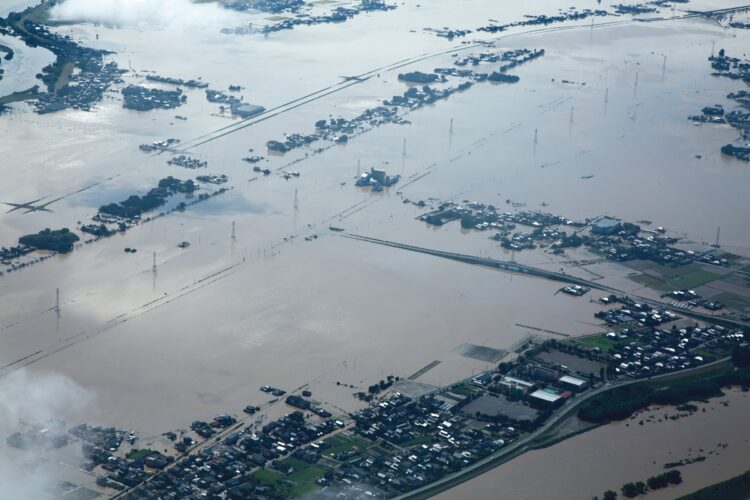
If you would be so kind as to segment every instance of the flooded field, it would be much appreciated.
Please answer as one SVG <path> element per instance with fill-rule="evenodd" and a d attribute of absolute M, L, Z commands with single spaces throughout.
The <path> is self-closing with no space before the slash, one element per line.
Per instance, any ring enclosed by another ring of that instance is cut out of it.
<path fill-rule="evenodd" d="M 705 403 L 698 403 L 699 410 L 692 415 L 674 420 L 667 418 L 680 412 L 673 408 L 652 408 L 628 420 L 600 427 L 546 449 L 530 452 L 467 483 L 441 494 L 438 498 L 450 499 L 474 495 L 479 498 L 506 498 L 533 499 L 554 496 L 558 498 L 589 498 L 602 495 L 605 490 L 620 491 L 620 487 L 625 483 L 645 480 L 666 470 L 663 465 L 704 456 L 705 460 L 677 467 L 681 471 L 684 483 L 648 493 L 647 498 L 662 499 L 674 498 L 741 474 L 750 468 L 750 434 L 742 423 L 750 412 L 750 397 L 747 392 L 734 391 Z"/>
<path fill-rule="evenodd" d="M 456 223 L 436 228 L 414 219 L 428 210 L 403 201 L 475 200 L 511 209 L 510 200 L 580 220 L 607 214 L 634 221 L 651 220 L 698 243 L 712 241 L 720 224 L 723 249 L 750 256 L 750 235 L 745 218 L 750 177 L 747 164 L 721 155 L 718 149 L 738 135 L 728 126 L 694 126 L 686 118 L 738 88 L 738 82 L 712 77 L 707 57 L 720 48 L 740 57 L 747 49 L 748 31 L 729 30 L 704 17 L 635 22 L 628 15 L 570 22 L 563 26 L 513 28 L 499 34 L 477 33 L 453 41 L 422 31 L 426 27 L 477 28 L 491 18 L 506 22 L 570 7 L 557 1 L 503 3 L 477 0 L 456 11 L 454 1 L 404 2 L 394 11 L 363 14 L 344 23 L 318 25 L 265 35 L 223 35 L 216 24 L 112 26 L 98 23 L 64 24 L 53 29 L 86 46 L 113 51 L 104 58 L 126 69 L 124 84 L 144 84 L 147 74 L 204 81 L 220 91 L 237 84 L 245 101 L 278 111 L 266 119 L 241 122 L 207 101 L 203 89 L 184 88 L 187 102 L 176 109 L 141 112 L 124 109 L 118 90 L 110 90 L 92 112 L 69 110 L 40 116 L 22 102 L 0 117 L 0 202 L 55 201 L 49 213 L 16 211 L 0 215 L 0 246 L 12 246 L 22 234 L 88 223 L 100 206 L 146 192 L 166 175 L 187 179 L 205 173 L 228 175 L 225 194 L 0 278 L 0 375 L 58 373 L 94 395 L 87 420 L 134 430 L 149 438 L 223 412 L 239 413 L 245 405 L 273 399 L 258 388 L 266 383 L 290 391 L 305 387 L 327 406 L 348 413 L 364 406 L 352 395 L 388 375 L 408 377 L 429 366 L 416 381 L 439 387 L 484 371 L 492 364 L 461 354 L 464 343 L 510 351 L 531 334 L 563 339 L 602 331 L 593 314 L 601 309 L 595 301 L 556 295 L 559 284 L 348 239 L 353 234 L 436 249 L 521 262 L 558 271 L 562 263 L 543 251 L 512 255 L 482 233 L 462 231 Z M 686 468 L 681 492 L 740 473 L 748 464 L 726 464 L 747 442 L 737 424 L 748 412 L 746 395 L 732 393 L 712 410 L 670 423 L 607 426 L 544 451 L 529 454 L 445 495 L 460 495 L 476 484 L 476 497 L 488 497 L 509 482 L 508 498 L 542 498 L 547 488 L 568 488 L 559 497 L 586 497 L 657 472 L 670 450 L 674 459 L 692 449 L 730 442 L 720 455 Z M 545 56 L 511 70 L 521 78 L 514 86 L 485 82 L 404 116 L 411 124 L 387 124 L 338 145 L 315 144 L 281 155 L 266 152 L 265 142 L 294 132 L 312 133 L 317 119 L 355 116 L 408 89 L 397 77 L 400 72 L 446 67 L 470 53 L 544 48 Z M 6 64 L 0 94 L 29 87 L 52 56 L 41 48 L 18 47 L 17 59 Z M 143 153 L 137 146 L 173 137 L 181 140 L 180 148 L 209 166 L 192 171 L 168 164 L 170 153 Z M 353 186 L 357 175 L 372 166 L 403 176 L 399 185 L 379 193 Z M 607 283 L 629 292 L 642 287 L 626 278 L 632 269 L 602 262 L 570 273 L 607 272 Z M 589 485 L 559 478 L 585 474 L 608 463 L 616 464 Z M 232 24 L 269 23 L 269 15 L 239 13 Z M 262 154 L 269 176 L 254 172 L 246 156 Z M 726 419 L 705 435 L 692 432 L 708 419 Z M 581 1 L 576 8 L 611 8 L 614 2 Z M 267 408 L 269 418 L 288 412 L 281 400 Z M 732 7 L 732 2 L 699 2 L 689 8 Z M 568 252 L 568 260 L 587 260 L 593 255 L 582 249 Z M 636 435 L 649 461 L 637 461 Z M 632 450 L 613 455 L 615 441 Z M 587 457 L 579 461 L 565 460 L 566 452 Z M 284 170 L 298 171 L 299 177 L 283 178 Z M 657 446 L 656 434 L 672 441 Z"/>
<path fill-rule="evenodd" d="M 15 38 L 8 36 L 0 36 L 0 45 L 1 45 L 13 50 L 14 56 L 11 61 L 3 61 L 1 67 L 4 71 L 0 84 L 0 95 L 4 95 L 27 90 L 38 84 L 38 81 L 35 75 L 44 67 L 54 61 L 54 55 L 45 49 L 39 48 L 33 49 L 24 45 Z"/>

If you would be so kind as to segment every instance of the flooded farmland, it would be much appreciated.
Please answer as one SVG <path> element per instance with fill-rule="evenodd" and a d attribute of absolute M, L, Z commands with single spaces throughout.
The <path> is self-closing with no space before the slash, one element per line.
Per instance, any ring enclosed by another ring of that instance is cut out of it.
<path fill-rule="evenodd" d="M 676 498 L 713 483 L 726 480 L 743 473 L 747 468 L 746 460 L 750 438 L 740 424 L 750 410 L 747 392 L 731 391 L 724 396 L 698 405 L 699 410 L 690 416 L 672 420 L 667 417 L 680 413 L 673 408 L 652 408 L 626 421 L 598 428 L 549 448 L 530 452 L 464 485 L 442 494 L 439 498 L 458 498 L 469 493 L 483 497 L 533 499 L 552 494 L 561 498 L 587 498 L 600 495 L 607 490 L 618 491 L 624 483 L 642 480 L 664 471 L 664 465 L 701 457 L 706 459 L 680 467 L 684 480 L 683 484 L 648 494 L 649 498 Z M 565 478 L 585 476 L 586 481 L 570 481 Z"/>
<path fill-rule="evenodd" d="M 13 102 L 0 118 L 0 200 L 12 206 L 50 202 L 49 211 L 14 210 L 0 215 L 0 246 L 14 246 L 22 235 L 64 227 L 79 232 L 104 205 L 146 193 L 169 175 L 185 180 L 202 174 L 227 175 L 227 184 L 202 183 L 198 193 L 217 193 L 205 200 L 182 194 L 151 214 L 188 202 L 187 207 L 18 270 L 0 275 L 0 375 L 59 373 L 93 395 L 86 412 L 89 422 L 136 430 L 145 440 L 257 402 L 269 421 L 289 412 L 283 401 L 259 390 L 264 385 L 314 393 L 316 400 L 345 417 L 368 406 L 354 394 L 391 375 L 437 389 L 491 370 L 498 364 L 462 355 L 464 343 L 514 353 L 531 337 L 563 341 L 607 329 L 595 317 L 604 289 L 577 300 L 558 294 L 560 283 L 351 239 L 351 235 L 517 263 L 580 277 L 602 276 L 603 285 L 657 300 L 660 295 L 628 279 L 633 270 L 605 260 L 584 248 L 570 249 L 563 258 L 544 251 L 511 252 L 481 232 L 464 230 L 456 223 L 435 227 L 416 219 L 445 200 L 472 200 L 506 209 L 546 210 L 578 221 L 611 215 L 629 221 L 652 221 L 696 248 L 713 242 L 721 226 L 721 248 L 741 258 L 750 257 L 747 218 L 748 164 L 722 154 L 720 147 L 739 138 L 729 125 L 693 124 L 686 118 L 746 84 L 712 75 L 708 58 L 722 49 L 734 57 L 746 57 L 748 33 L 686 11 L 737 7 L 731 2 L 694 2 L 640 18 L 618 14 L 547 25 L 515 26 L 493 33 L 476 28 L 569 10 L 569 5 L 552 0 L 504 3 L 476 0 L 457 10 L 453 1 L 425 3 L 403 2 L 393 11 L 371 11 L 343 21 L 262 34 L 238 28 L 274 25 L 269 13 L 236 12 L 203 22 L 190 15 L 191 2 L 175 2 L 185 15 L 154 24 L 94 18 L 53 23 L 50 30 L 84 46 L 104 51 L 102 64 L 116 63 L 123 73 L 89 112 L 73 108 L 40 115 L 27 102 Z M 548 449 L 527 454 L 443 494 L 490 498 L 495 491 L 507 491 L 507 498 L 544 498 L 555 487 L 560 498 L 587 497 L 658 472 L 667 458 L 728 442 L 719 455 L 684 469 L 684 483 L 661 496 L 688 492 L 750 469 L 740 423 L 748 409 L 745 393 L 732 392 L 689 418 L 640 426 L 631 421 L 599 428 Z M 353 118 L 416 86 L 399 81 L 399 73 L 449 67 L 470 54 L 520 51 L 544 49 L 544 55 L 509 70 L 521 79 L 513 85 L 484 81 L 402 115 L 406 123 L 387 123 L 337 143 L 315 142 L 282 154 L 267 151 L 267 141 L 314 132 L 319 119 Z M 265 109 L 262 115 L 242 119 L 206 97 L 205 88 L 179 85 L 184 101 L 178 108 L 143 112 L 123 108 L 121 89 L 131 85 L 166 90 L 176 86 L 147 79 L 153 75 L 200 82 Z M 35 74 L 53 61 L 53 53 L 3 34 L 0 41 L 18 52 L 0 81 L 2 95 L 41 85 Z M 354 185 L 359 175 L 373 167 L 401 177 L 399 183 L 380 192 Z M 194 171 L 167 162 L 179 152 L 208 164 Z M 465 37 L 449 39 L 424 30 L 447 26 L 474 30 Z M 138 147 L 171 138 L 180 139 L 172 149 L 144 152 Z M 615 2 L 581 1 L 575 8 L 615 10 Z M 592 482 L 562 481 L 561 477 L 589 475 Z M 29 6 L 19 1 L 0 16 Z M 25 260 L 48 255 L 38 250 Z"/>

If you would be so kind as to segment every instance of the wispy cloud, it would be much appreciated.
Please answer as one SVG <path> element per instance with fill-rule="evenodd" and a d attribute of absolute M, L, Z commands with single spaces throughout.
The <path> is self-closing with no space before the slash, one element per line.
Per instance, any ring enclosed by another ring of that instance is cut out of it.
<path fill-rule="evenodd" d="M 201 27 L 221 27 L 237 23 L 236 15 L 214 3 L 195 3 L 190 0 L 65 0 L 53 8 L 51 12 L 52 18 L 60 21 L 91 22 L 122 26 L 139 26 L 172 29 L 179 29 Z"/>
<path fill-rule="evenodd" d="M 0 446 L 0 498 L 30 498 L 43 489 L 53 478 L 41 450 L 22 451 L 9 448 L 5 441 L 12 433 L 24 430 L 22 423 L 43 422 L 53 418 L 59 419 L 78 418 L 92 407 L 95 395 L 81 387 L 68 377 L 55 373 L 44 373 L 34 374 L 25 370 L 20 370 L 0 379 L 0 438 L 3 442 Z M 26 463 L 35 461 L 37 466 L 30 468 Z"/>

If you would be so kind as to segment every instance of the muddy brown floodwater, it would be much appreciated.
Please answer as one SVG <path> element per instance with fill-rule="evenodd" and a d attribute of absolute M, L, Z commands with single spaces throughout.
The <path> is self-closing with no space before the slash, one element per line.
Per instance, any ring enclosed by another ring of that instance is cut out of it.
<path fill-rule="evenodd" d="M 750 429 L 746 424 L 750 414 L 750 393 L 727 389 L 725 396 L 695 405 L 700 409 L 692 415 L 673 420 L 665 417 L 683 413 L 672 407 L 656 407 L 640 413 L 632 419 L 603 426 L 545 449 L 530 452 L 457 487 L 438 495 L 439 499 L 482 498 L 517 499 L 568 498 L 588 499 L 609 489 L 619 492 L 622 485 L 629 482 L 644 481 L 649 477 L 666 471 L 663 465 L 701 456 L 707 460 L 678 467 L 683 477 L 683 484 L 651 492 L 644 498 L 653 499 L 670 499 L 736 476 L 750 469 Z"/>
<path fill-rule="evenodd" d="M 340 82 L 343 76 L 375 71 L 373 78 L 190 150 L 210 167 L 199 172 L 167 165 L 168 155 L 143 155 L 137 145 L 171 137 L 189 141 L 237 123 L 206 101 L 204 91 L 186 88 L 187 104 L 177 110 L 140 113 L 123 109 L 117 92 L 110 92 L 94 112 L 66 111 L 39 117 L 22 103 L 0 118 L 0 202 L 65 196 L 46 213 L 0 215 L 0 245 L 9 246 L 22 234 L 87 222 L 100 205 L 143 193 L 168 174 L 184 179 L 205 173 L 229 175 L 231 191 L 211 200 L 0 279 L 0 378 L 22 368 L 32 375 L 60 372 L 96 396 L 86 414 L 89 421 L 138 431 L 145 441 L 220 413 L 239 414 L 245 405 L 270 402 L 259 387 L 266 384 L 292 391 L 305 387 L 339 415 L 362 407 L 352 395 L 390 374 L 407 377 L 440 360 L 417 381 L 438 387 L 487 369 L 489 364 L 460 354 L 465 343 L 507 350 L 540 328 L 559 338 L 594 333 L 603 328 L 595 320 L 597 291 L 579 300 L 557 293 L 559 284 L 352 240 L 328 230 L 333 225 L 352 233 L 438 249 L 510 260 L 511 256 L 480 232 L 463 233 L 455 223 L 436 229 L 415 220 L 424 210 L 403 200 L 475 200 L 511 208 L 508 198 L 575 219 L 611 214 L 632 221 L 647 219 L 698 242 L 712 240 L 720 223 L 724 249 L 750 255 L 750 233 L 745 217 L 750 178 L 747 165 L 720 155 L 720 146 L 737 138 L 730 127 L 691 125 L 685 118 L 737 89 L 737 82 L 712 77 L 707 59 L 715 46 L 738 56 L 748 49 L 748 34 L 700 18 L 641 23 L 621 15 L 614 24 L 569 23 L 565 29 L 513 29 L 499 36 L 476 32 L 469 38 L 497 45 L 474 47 L 422 32 L 424 26 L 478 27 L 493 18 L 509 21 L 571 7 L 564 1 L 505 2 L 474 0 L 457 10 L 455 0 L 428 2 L 404 1 L 396 11 L 360 16 L 346 23 L 301 28 L 268 36 L 228 36 L 209 29 L 181 31 L 83 24 L 55 27 L 85 44 L 117 52 L 107 57 L 132 70 L 123 77 L 128 84 L 142 83 L 147 71 L 183 79 L 202 77 L 218 90 L 241 84 L 245 100 L 271 108 Z M 730 394 L 728 404 L 672 423 L 608 426 L 507 464 L 447 494 L 490 498 L 507 491 L 507 498 L 583 498 L 659 472 L 663 462 L 684 458 L 688 448 L 708 448 L 720 441 L 730 445 L 703 463 L 684 467 L 685 490 L 744 471 L 740 454 L 730 468 L 729 457 L 747 450 L 745 394 Z M 519 48 L 546 49 L 545 57 L 514 69 L 521 81 L 514 85 L 483 84 L 407 115 L 411 125 L 387 125 L 318 154 L 312 146 L 281 156 L 267 154 L 264 143 L 290 132 L 312 133 L 315 121 L 330 115 L 351 118 L 408 88 L 396 79 L 399 72 L 450 66 L 455 57 L 487 50 L 505 51 Z M 375 166 L 403 175 L 403 183 L 380 194 L 352 186 L 358 170 Z M 628 291 L 639 288 L 625 278 L 631 270 L 607 262 L 574 273 L 598 272 Z M 515 255 L 518 261 L 558 270 L 560 261 L 541 251 Z M 241 157 L 264 154 L 273 175 L 260 178 Z M 270 419 L 290 409 L 279 401 L 264 411 Z M 699 2 L 691 8 L 730 7 L 733 2 Z M 428 55 L 412 64 L 377 72 L 377 68 Z M 287 181 L 277 174 L 287 168 L 302 174 Z M 591 258 L 587 251 L 570 251 L 571 261 Z M 30 53 L 23 67 L 36 65 L 44 57 Z M 0 455 L 8 451 L 2 434 L 13 430 L 0 428 Z M 54 310 L 56 288 L 61 290 L 61 314 Z M 598 1 L 578 1 L 578 8 L 596 8 Z"/>

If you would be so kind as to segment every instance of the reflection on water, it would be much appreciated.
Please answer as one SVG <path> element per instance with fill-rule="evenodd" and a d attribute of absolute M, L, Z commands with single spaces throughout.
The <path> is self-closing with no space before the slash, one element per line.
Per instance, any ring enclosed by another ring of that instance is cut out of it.
<path fill-rule="evenodd" d="M 9 48 L 14 52 L 13 59 L 9 61 L 4 59 L 5 53 L 1 54 L 3 58 L 0 67 L 4 72 L 0 81 L 0 97 L 14 93 L 27 90 L 37 85 L 41 88 L 44 84 L 35 76 L 46 66 L 55 60 L 55 56 L 48 50 L 40 47 L 32 48 L 26 45 L 19 39 L 5 35 L 0 35 L 0 44 Z"/>
<path fill-rule="evenodd" d="M 693 127 L 685 118 L 736 89 L 736 83 L 709 76 L 706 62 L 714 43 L 732 53 L 746 51 L 747 37 L 699 19 L 501 35 L 496 49 L 545 48 L 546 57 L 514 70 L 521 80 L 513 86 L 480 85 L 408 115 L 411 126 L 385 126 L 319 154 L 308 148 L 262 163 L 274 173 L 260 178 L 241 157 L 265 153 L 264 142 L 288 132 L 312 132 L 315 121 L 330 115 L 351 118 L 370 105 L 407 89 L 396 77 L 401 68 L 379 72 L 377 68 L 425 53 L 435 56 L 404 67 L 425 72 L 452 64 L 453 54 L 495 49 L 471 48 L 420 31 L 427 26 L 476 27 L 493 18 L 505 22 L 570 6 L 560 1 L 520 2 L 473 1 L 458 10 L 453 0 L 439 0 L 422 5 L 409 1 L 392 12 L 361 16 L 346 23 L 294 30 L 267 37 L 229 36 L 202 30 L 188 35 L 78 24 L 57 29 L 85 43 L 114 51 L 128 83 L 141 83 L 147 70 L 182 79 L 202 77 L 217 90 L 241 84 L 244 99 L 271 108 L 341 82 L 341 77 L 375 71 L 373 78 L 191 150 L 215 174 L 228 174 L 233 191 L 16 274 L 0 276 L 0 366 L 29 356 L 31 370 L 60 370 L 96 394 L 100 421 L 155 434 L 265 400 L 258 387 L 267 384 L 292 390 L 307 383 L 318 399 L 349 411 L 361 405 L 351 395 L 388 374 L 408 376 L 437 359 L 442 363 L 419 381 L 440 386 L 488 367 L 454 352 L 464 342 L 507 350 L 529 333 L 521 324 L 577 336 L 601 329 L 593 320 L 598 304 L 555 296 L 555 284 L 341 238 L 327 229 L 333 225 L 358 234 L 446 250 L 508 259 L 509 255 L 480 233 L 463 234 L 456 225 L 429 229 L 414 219 L 424 211 L 402 200 L 470 199 L 505 207 L 507 198 L 577 219 L 610 213 L 632 221 L 647 219 L 700 240 L 711 241 L 720 223 L 724 246 L 740 253 L 750 253 L 750 236 L 743 218 L 750 181 L 746 165 L 720 156 L 718 148 L 735 137 L 727 127 Z M 62 195 L 103 180 L 101 184 L 57 202 L 52 213 L 0 215 L 0 245 L 12 244 L 21 234 L 88 220 L 98 206 L 143 193 L 167 175 L 186 178 L 203 173 L 167 165 L 168 155 L 144 155 L 137 145 L 175 137 L 187 142 L 233 123 L 199 90 L 185 89 L 189 101 L 178 110 L 141 113 L 124 110 L 117 94 L 108 95 L 93 113 L 68 111 L 41 117 L 16 104 L 16 113 L 0 119 L 0 201 L 25 201 Z M 373 165 L 418 181 L 380 194 L 353 187 L 357 172 Z M 646 477 L 659 465 L 637 462 L 634 450 L 596 484 L 601 490 Z M 609 426 L 560 446 L 593 440 L 575 452 L 594 458 L 623 427 Z M 536 467 L 523 467 L 518 477 L 537 477 L 576 463 L 558 454 Z M 556 265 L 545 253 L 518 256 L 535 265 Z M 61 289 L 61 318 L 51 314 L 56 288 Z M 278 171 L 299 170 L 300 177 L 284 181 Z M 581 487 L 581 481 L 559 481 L 563 488 Z M 700 414 L 673 425 L 690 425 Z M 579 467 L 565 477 L 586 475 Z M 570 258 L 591 257 L 578 249 Z M 610 271 L 624 282 L 626 271 Z M 576 496 L 602 493 L 570 490 Z M 576 6 L 597 7 L 593 0 Z"/>

